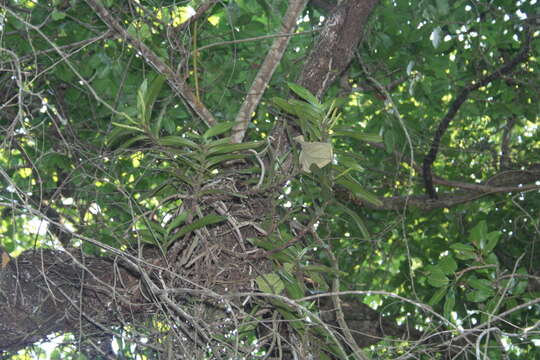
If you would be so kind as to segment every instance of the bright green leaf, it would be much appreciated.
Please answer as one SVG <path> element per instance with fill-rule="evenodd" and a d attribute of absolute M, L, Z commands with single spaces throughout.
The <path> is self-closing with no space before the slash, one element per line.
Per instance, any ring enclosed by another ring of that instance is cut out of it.
<path fill-rule="evenodd" d="M 452 255 L 445 255 L 438 263 L 438 267 L 447 275 L 449 275 L 454 274 L 457 268 L 457 264 Z"/>
<path fill-rule="evenodd" d="M 449 284 L 449 280 L 446 276 L 443 271 L 438 268 L 435 268 L 431 273 L 428 278 L 428 283 L 434 287 L 441 287 L 446 286 Z"/>
<path fill-rule="evenodd" d="M 255 280 L 260 290 L 264 293 L 277 294 L 281 294 L 285 287 L 285 286 L 278 274 L 274 273 L 268 273 L 270 274 L 259 275 Z"/>

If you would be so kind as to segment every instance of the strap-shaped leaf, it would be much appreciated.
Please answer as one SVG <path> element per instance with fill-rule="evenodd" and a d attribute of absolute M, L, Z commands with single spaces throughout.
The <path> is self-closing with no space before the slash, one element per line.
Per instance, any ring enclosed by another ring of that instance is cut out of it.
<path fill-rule="evenodd" d="M 203 135 L 203 137 L 205 140 L 211 137 L 216 136 L 217 136 L 228 131 L 233 127 L 234 123 L 234 122 L 230 121 L 228 122 L 222 122 L 215 125 L 208 129 Z"/>
<path fill-rule="evenodd" d="M 260 141 L 255 141 L 253 142 L 248 142 L 236 144 L 232 144 L 222 145 L 216 146 L 210 149 L 208 153 L 210 155 L 230 153 L 236 151 L 238 151 L 252 149 L 256 148 L 264 144 L 266 142 Z"/>
<path fill-rule="evenodd" d="M 348 208 L 346 205 L 336 201 L 336 204 L 346 213 L 351 217 L 362 234 L 366 240 L 370 241 L 371 240 L 371 236 L 364 222 L 360 216 L 354 211 Z"/>
<path fill-rule="evenodd" d="M 126 141 L 121 144 L 118 148 L 120 149 L 124 149 L 129 147 L 133 144 L 139 141 L 148 139 L 149 138 L 145 135 L 139 135 L 126 140 Z"/>
<path fill-rule="evenodd" d="M 165 146 L 180 147 L 189 147 L 193 149 L 198 149 L 199 145 L 192 141 L 183 137 L 177 136 L 166 136 L 159 139 L 158 138 L 158 143 L 161 145 Z"/>
<path fill-rule="evenodd" d="M 288 85 L 291 90 L 297 95 L 311 104 L 320 108 L 322 105 L 320 102 L 310 91 L 303 87 L 299 85 L 294 83 L 288 82 Z"/>
<path fill-rule="evenodd" d="M 186 212 L 184 212 L 175 217 L 175 219 L 167 226 L 166 230 L 167 234 L 171 232 L 174 229 L 184 223 L 187 218 L 188 213 Z"/>
<path fill-rule="evenodd" d="M 214 214 L 209 214 L 183 227 L 176 233 L 174 235 L 172 239 L 168 240 L 166 247 L 170 246 L 173 243 L 178 239 L 189 233 L 193 231 L 201 228 L 205 226 L 215 224 L 223 221 L 227 219 L 227 217 Z"/>
<path fill-rule="evenodd" d="M 382 136 L 375 134 L 361 133 L 363 132 L 347 129 L 335 129 L 332 134 L 332 136 L 345 137 L 349 137 L 362 141 L 371 142 L 375 142 L 379 143 L 383 142 L 383 140 Z"/>
<path fill-rule="evenodd" d="M 244 158 L 250 155 L 249 153 L 245 153 L 243 154 L 227 154 L 215 156 L 208 158 L 206 162 L 206 167 L 209 168 L 215 165 L 225 161 L 235 160 Z"/>
<path fill-rule="evenodd" d="M 338 184 L 342 185 L 353 193 L 358 197 L 374 205 L 378 206 L 382 206 L 383 204 L 382 202 L 377 196 L 366 190 L 355 180 L 347 174 L 347 175 L 343 176 L 336 180 Z"/>

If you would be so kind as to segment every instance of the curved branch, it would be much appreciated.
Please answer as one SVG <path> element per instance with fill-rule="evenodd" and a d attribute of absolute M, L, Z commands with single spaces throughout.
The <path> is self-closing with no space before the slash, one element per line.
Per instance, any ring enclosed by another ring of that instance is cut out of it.
<path fill-rule="evenodd" d="M 455 117 L 461 106 L 468 98 L 470 93 L 476 90 L 494 80 L 504 75 L 509 73 L 519 64 L 527 59 L 532 35 L 527 26 L 526 29 L 527 34 L 522 47 L 518 53 L 513 59 L 496 70 L 478 81 L 474 81 L 468 86 L 462 90 L 450 106 L 447 113 L 440 122 L 438 128 L 435 133 L 433 141 L 430 147 L 430 150 L 424 159 L 423 166 L 423 174 L 425 187 L 426 191 L 431 199 L 436 199 L 437 195 L 433 184 L 432 165 L 436 158 L 441 140 L 453 118 Z"/>

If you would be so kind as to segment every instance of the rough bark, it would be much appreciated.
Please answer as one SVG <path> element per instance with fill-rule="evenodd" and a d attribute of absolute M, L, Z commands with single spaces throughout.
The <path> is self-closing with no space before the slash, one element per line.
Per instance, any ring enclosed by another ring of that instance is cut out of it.
<path fill-rule="evenodd" d="M 26 251 L 13 260 L 2 250 L 2 266 L 0 270 L 0 350 L 8 352 L 16 351 L 40 341 L 53 332 L 77 332 L 83 339 L 90 334 L 99 334 L 99 338 L 103 338 L 110 326 L 130 323 L 150 312 L 152 305 L 147 302 L 142 295 L 138 277 L 129 271 L 120 263 L 108 258 L 87 257 L 60 251 L 40 249 Z"/>
<path fill-rule="evenodd" d="M 318 97 L 321 98 L 328 88 L 341 74 L 348 66 L 358 45 L 362 38 L 364 27 L 370 14 L 379 0 L 368 0 L 362 1 L 351 0 L 341 2 L 341 4 L 332 8 L 331 12 L 326 21 L 320 36 L 303 68 L 298 82 Z"/>

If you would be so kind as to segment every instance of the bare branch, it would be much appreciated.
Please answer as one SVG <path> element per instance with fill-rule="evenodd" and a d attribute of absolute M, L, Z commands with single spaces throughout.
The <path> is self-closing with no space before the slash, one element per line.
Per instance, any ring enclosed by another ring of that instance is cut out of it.
<path fill-rule="evenodd" d="M 155 70 L 166 78 L 172 89 L 186 101 L 186 102 L 205 123 L 210 126 L 216 124 L 216 120 L 210 112 L 196 97 L 191 89 L 185 81 L 179 76 L 148 47 L 140 40 L 130 35 L 108 11 L 101 3 L 95 0 L 86 0 L 87 3 L 110 29 L 125 39 L 139 51 L 143 57 Z"/>
<path fill-rule="evenodd" d="M 275 70 L 279 64 L 286 48 L 289 42 L 290 36 L 276 38 L 273 43 L 251 86 L 245 99 L 236 117 L 233 129 L 232 142 L 239 143 L 243 140 L 253 113 L 258 105 L 263 94 Z M 295 0 L 290 2 L 283 21 L 281 32 L 283 34 L 287 34 L 291 33 L 296 24 L 297 19 L 299 15 L 303 10 L 306 4 L 307 0 Z"/>

